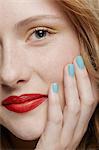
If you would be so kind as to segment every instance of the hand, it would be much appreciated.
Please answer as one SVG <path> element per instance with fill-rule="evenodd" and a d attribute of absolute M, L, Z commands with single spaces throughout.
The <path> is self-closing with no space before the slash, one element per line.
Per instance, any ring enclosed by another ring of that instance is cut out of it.
<path fill-rule="evenodd" d="M 66 105 L 65 106 L 63 112 L 62 111 L 60 104 L 61 99 L 60 101 L 59 93 L 57 92 L 53 92 L 52 87 L 53 86 L 50 87 L 49 94 L 49 99 L 48 118 L 46 127 L 37 145 L 36 150 L 76 150 L 76 149 L 85 133 L 87 129 L 89 121 L 94 111 L 97 104 L 97 101 L 94 95 L 90 80 L 88 76 L 88 74 L 83 62 L 82 57 L 78 56 L 74 61 L 73 64 L 69 64 L 65 66 L 64 71 L 64 88 Z M 75 69 L 75 74 L 74 72 Z"/>

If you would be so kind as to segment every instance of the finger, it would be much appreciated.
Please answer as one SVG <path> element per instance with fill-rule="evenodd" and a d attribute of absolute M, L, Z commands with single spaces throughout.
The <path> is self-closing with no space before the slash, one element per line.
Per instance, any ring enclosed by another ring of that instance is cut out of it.
<path fill-rule="evenodd" d="M 72 139 L 76 126 L 77 125 L 80 113 L 80 103 L 77 87 L 75 77 L 74 65 L 72 64 L 70 64 L 66 66 L 64 70 L 64 83 L 65 93 L 66 105 L 64 109 L 64 123 L 61 136 L 61 141 L 62 147 L 63 145 L 66 149 L 68 147 L 72 140 Z"/>
<path fill-rule="evenodd" d="M 55 83 L 50 87 L 49 96 L 49 101 L 48 116 L 47 124 L 44 132 L 41 137 L 37 146 L 39 147 L 46 148 L 49 150 L 49 149 L 53 150 L 57 143 L 58 145 L 59 141 L 59 138 L 62 126 L 62 112 L 60 104 L 59 93 L 59 88 L 57 84 Z"/>
<path fill-rule="evenodd" d="M 96 101 L 94 96 L 93 93 L 92 87 L 88 73 L 84 64 L 83 58 L 80 56 L 78 56 L 74 61 L 75 70 L 77 82 L 79 94 L 80 95 L 81 105 L 82 108 L 81 109 L 82 111 L 81 112 L 83 116 L 82 118 L 84 122 L 81 123 L 83 123 L 89 120 L 90 118 L 88 117 L 92 115 L 90 113 L 92 112 L 93 114 L 93 111 L 96 105 Z"/>
<path fill-rule="evenodd" d="M 90 107 L 91 105 L 92 107 L 95 102 L 95 99 L 93 94 L 92 87 L 88 73 L 84 64 L 83 58 L 81 56 L 77 56 L 79 57 L 75 58 L 74 63 L 76 76 L 78 88 L 80 95 L 81 100 L 82 100 L 81 102 Z"/>
<path fill-rule="evenodd" d="M 78 89 L 80 97 L 81 103 L 81 113 L 78 124 L 76 128 L 75 133 L 73 139 L 73 143 L 75 143 L 80 142 L 80 141 L 82 138 L 87 129 L 88 124 L 91 117 L 96 106 L 96 101 L 93 94 L 91 83 L 86 69 L 82 58 L 83 57 L 79 56 L 74 60 L 75 72 L 77 81 Z"/>

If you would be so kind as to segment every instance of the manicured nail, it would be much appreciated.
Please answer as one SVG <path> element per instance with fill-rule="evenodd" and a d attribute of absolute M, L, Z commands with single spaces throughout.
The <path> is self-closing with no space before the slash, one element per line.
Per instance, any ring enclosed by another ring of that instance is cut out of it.
<path fill-rule="evenodd" d="M 77 64 L 80 69 L 84 69 L 84 62 L 82 56 L 77 56 L 76 61 Z"/>
<path fill-rule="evenodd" d="M 59 85 L 56 83 L 52 83 L 52 89 L 54 93 L 58 93 L 59 89 Z"/>
<path fill-rule="evenodd" d="M 74 67 L 74 65 L 73 64 L 69 64 L 68 66 L 68 70 L 69 76 L 74 77 L 75 72 Z"/>

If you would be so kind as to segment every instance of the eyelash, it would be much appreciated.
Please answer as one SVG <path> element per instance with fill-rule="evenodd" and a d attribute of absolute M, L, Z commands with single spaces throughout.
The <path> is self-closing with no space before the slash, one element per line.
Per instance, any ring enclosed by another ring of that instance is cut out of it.
<path fill-rule="evenodd" d="M 29 37 L 28 40 L 29 42 L 29 40 L 33 42 L 34 40 L 34 42 L 39 42 L 48 38 L 46 37 L 47 35 L 50 36 L 52 36 L 50 35 L 57 33 L 54 31 L 55 30 L 47 27 L 37 27 L 33 29 L 32 32 L 33 33 L 30 33 L 28 37 Z M 45 36 L 40 38 L 41 39 L 37 38 L 36 34 L 37 34 L 38 31 L 42 31 L 46 33 L 46 35 Z M 35 36 L 37 39 L 38 40 L 35 39 L 33 40 L 32 35 L 33 36 L 34 34 Z M 31 31 L 30 30 L 30 32 L 31 32 Z M 32 38 L 32 39 L 31 40 L 31 38 Z"/>

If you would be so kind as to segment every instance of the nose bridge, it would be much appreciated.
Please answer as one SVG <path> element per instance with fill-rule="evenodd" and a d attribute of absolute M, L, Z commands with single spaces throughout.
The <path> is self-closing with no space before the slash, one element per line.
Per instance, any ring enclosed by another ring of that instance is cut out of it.
<path fill-rule="evenodd" d="M 2 46 L 3 44 L 2 48 L 3 46 L 2 55 L 2 62 L 3 68 L 10 68 L 8 67 L 13 66 L 17 65 L 18 62 L 16 62 L 17 54 L 18 56 L 18 51 L 15 43 L 14 42 L 13 40 L 12 42 L 12 38 L 11 40 L 9 36 L 8 38 L 4 38 L 6 39 L 4 40 Z"/>
<path fill-rule="evenodd" d="M 13 60 L 13 56 L 14 52 L 13 53 L 12 48 L 9 44 L 3 43 L 3 47 L 2 56 L 2 62 L 3 68 L 6 67 L 7 69 L 8 65 L 11 65 Z"/>
<path fill-rule="evenodd" d="M 0 71 L 1 81 L 5 84 L 14 84 L 18 78 L 21 73 L 19 72 L 21 71 L 19 65 L 20 67 L 19 62 L 20 64 L 19 60 L 20 62 L 20 57 L 18 57 L 19 53 L 18 55 L 17 46 L 16 48 L 15 43 L 11 42 L 11 40 L 8 40 L 8 37 L 7 39 L 3 41 L 3 45 L 2 56 L 2 60 L 1 65 L 2 63 Z"/>

